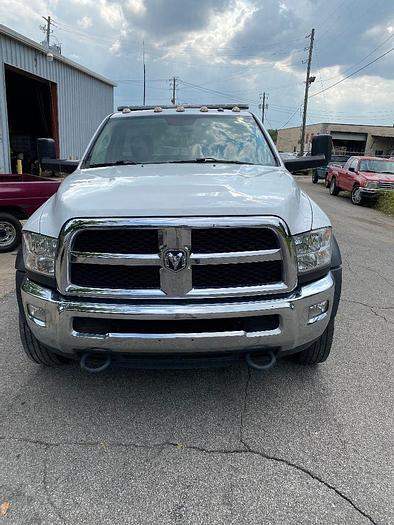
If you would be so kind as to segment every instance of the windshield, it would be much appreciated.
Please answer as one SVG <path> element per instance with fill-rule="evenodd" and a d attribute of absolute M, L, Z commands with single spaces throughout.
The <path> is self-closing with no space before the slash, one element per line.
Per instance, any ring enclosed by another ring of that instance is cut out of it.
<path fill-rule="evenodd" d="M 394 174 L 394 162 L 389 160 L 375 160 L 369 159 L 371 160 L 364 160 L 360 161 L 360 171 L 368 172 L 381 173 L 385 173 Z"/>
<path fill-rule="evenodd" d="M 159 115 L 117 118 L 109 119 L 100 133 L 85 161 L 84 167 L 89 167 L 118 164 L 184 162 L 219 162 L 276 166 L 277 162 L 261 130 L 252 116 L 234 115 L 182 115 Z"/>

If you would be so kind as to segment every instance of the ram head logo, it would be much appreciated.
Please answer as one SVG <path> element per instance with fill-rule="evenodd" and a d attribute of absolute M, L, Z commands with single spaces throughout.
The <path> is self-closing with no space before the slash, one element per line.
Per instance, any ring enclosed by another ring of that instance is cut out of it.
<path fill-rule="evenodd" d="M 175 272 L 182 270 L 186 267 L 187 261 L 187 253 L 183 250 L 166 250 L 163 255 L 164 267 L 169 270 Z"/>

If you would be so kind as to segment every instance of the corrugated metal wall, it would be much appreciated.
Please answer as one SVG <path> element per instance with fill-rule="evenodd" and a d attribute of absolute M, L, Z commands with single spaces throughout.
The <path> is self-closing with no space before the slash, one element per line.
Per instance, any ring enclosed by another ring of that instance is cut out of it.
<path fill-rule="evenodd" d="M 49 62 L 45 54 L 5 35 L 0 33 L 0 172 L 6 172 L 10 171 L 9 156 L 8 123 L 7 116 L 4 64 L 10 65 L 51 81 L 57 83 L 59 133 L 60 153 L 61 158 L 80 158 L 92 135 L 103 118 L 113 111 L 113 87 L 69 65 L 56 60 Z"/>

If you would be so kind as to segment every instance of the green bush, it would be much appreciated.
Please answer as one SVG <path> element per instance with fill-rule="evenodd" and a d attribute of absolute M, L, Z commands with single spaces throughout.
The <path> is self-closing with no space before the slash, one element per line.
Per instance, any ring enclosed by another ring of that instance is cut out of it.
<path fill-rule="evenodd" d="M 378 209 L 389 215 L 394 215 L 394 191 L 390 191 L 386 193 L 385 193 L 379 197 L 379 198 L 376 205 L 377 209 Z"/>

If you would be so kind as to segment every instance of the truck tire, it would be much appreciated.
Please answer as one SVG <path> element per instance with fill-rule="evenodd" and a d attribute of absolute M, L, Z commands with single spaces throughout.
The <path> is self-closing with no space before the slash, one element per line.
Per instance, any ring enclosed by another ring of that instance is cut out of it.
<path fill-rule="evenodd" d="M 17 218 L 12 215 L 8 213 L 0 213 L 0 253 L 10 252 L 16 249 L 20 245 L 22 236 L 22 227 L 20 222 Z"/>
<path fill-rule="evenodd" d="M 26 354 L 30 360 L 37 364 L 49 367 L 58 367 L 69 363 L 71 360 L 57 354 L 49 348 L 38 341 L 31 331 L 24 317 L 20 314 L 19 319 L 19 326 L 20 336 L 23 348 Z"/>
<path fill-rule="evenodd" d="M 333 340 L 334 330 L 334 318 L 332 318 L 329 323 L 326 329 L 320 337 L 319 339 L 314 342 L 311 346 L 300 352 L 294 355 L 295 361 L 301 364 L 306 365 L 315 365 L 324 362 L 329 356 Z"/>
<path fill-rule="evenodd" d="M 360 190 L 360 186 L 358 185 L 354 185 L 351 192 L 351 200 L 352 204 L 357 205 L 363 205 L 365 201 L 364 200 L 359 190 Z"/>
<path fill-rule="evenodd" d="M 330 195 L 337 196 L 339 193 L 340 189 L 337 187 L 336 182 L 336 178 L 334 177 L 332 177 L 329 188 L 330 194 Z"/>

